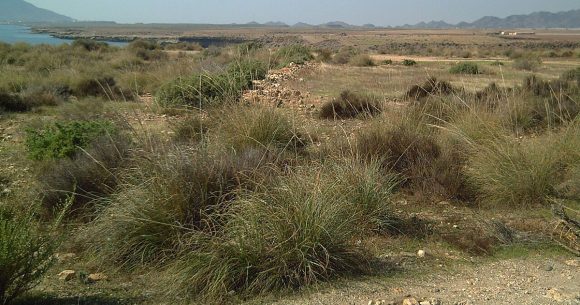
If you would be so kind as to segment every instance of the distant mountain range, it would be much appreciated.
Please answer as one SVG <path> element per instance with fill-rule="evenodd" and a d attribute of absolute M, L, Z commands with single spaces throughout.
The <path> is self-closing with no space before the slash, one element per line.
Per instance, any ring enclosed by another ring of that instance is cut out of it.
<path fill-rule="evenodd" d="M 8 22 L 12 23 L 17 22 L 70 22 L 74 21 L 72 18 L 52 12 L 48 10 L 39 8 L 29 3 L 22 0 L 0 0 L 0 22 Z"/>
<path fill-rule="evenodd" d="M 485 28 L 489 29 L 512 28 L 580 28 L 580 9 L 557 13 L 543 12 L 537 12 L 526 15 L 514 15 L 503 18 L 493 17 L 489 16 L 481 18 L 473 22 L 461 22 L 457 24 L 451 24 L 444 21 L 439 21 L 423 22 L 413 25 L 408 24 L 394 28 L 425 29 L 438 29 L 461 28 L 466 29 Z M 269 22 L 264 24 L 260 24 L 255 22 L 249 23 L 246 25 L 273 27 L 314 28 L 322 28 L 337 29 L 378 28 L 372 24 L 367 24 L 360 26 L 353 25 L 340 21 L 334 21 L 318 25 L 312 25 L 300 22 L 294 25 L 290 26 L 282 22 Z"/>
<path fill-rule="evenodd" d="M 580 28 L 580 9 L 557 13 L 545 12 L 537 12 L 526 15 L 514 15 L 502 18 L 487 16 L 470 23 L 466 22 L 461 22 L 455 25 L 447 23 L 443 21 L 432 21 L 428 23 L 423 22 L 413 25 L 405 25 L 400 28 L 430 28 L 434 29 L 453 28 L 465 28 L 469 29 L 482 28 L 494 29 L 507 28 Z"/>
<path fill-rule="evenodd" d="M 461 22 L 457 24 L 451 24 L 444 21 L 439 21 L 423 22 L 413 25 L 402 25 L 395 28 L 428 29 L 465 28 L 465 29 L 486 28 L 490 29 L 511 28 L 580 28 L 580 9 L 556 13 L 544 12 L 538 12 L 525 15 L 514 15 L 504 18 L 487 16 L 470 23 L 468 22 Z M 56 22 L 63 23 L 76 21 L 71 18 L 48 10 L 39 8 L 23 0 L 0 0 L 0 23 L 6 23 L 23 22 L 27 23 L 36 22 Z M 301 22 L 291 25 L 277 21 L 273 21 L 262 24 L 255 22 L 244 24 L 244 26 L 257 27 L 310 28 L 341 29 L 358 29 L 363 28 L 372 29 L 378 27 L 372 24 L 367 24 L 360 26 L 353 25 L 340 21 L 334 21 L 317 25 L 313 25 Z"/>

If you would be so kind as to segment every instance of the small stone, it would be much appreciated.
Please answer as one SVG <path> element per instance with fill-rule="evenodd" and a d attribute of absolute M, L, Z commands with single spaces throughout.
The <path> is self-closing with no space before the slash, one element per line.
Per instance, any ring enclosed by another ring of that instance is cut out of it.
<path fill-rule="evenodd" d="M 573 267 L 578 267 L 579 265 L 579 261 L 577 260 L 568 260 L 564 263 L 567 265 Z"/>
<path fill-rule="evenodd" d="M 418 301 L 414 298 L 410 297 L 411 298 L 405 298 L 403 301 L 403 305 L 419 305 Z"/>
<path fill-rule="evenodd" d="M 422 305 L 431 305 L 431 302 L 427 301 L 423 301 L 418 304 Z"/>
<path fill-rule="evenodd" d="M 94 274 L 89 274 L 87 278 L 88 282 L 93 283 L 106 280 L 109 278 L 104 274 L 102 273 L 96 273 Z"/>
<path fill-rule="evenodd" d="M 550 272 L 551 270 L 552 272 L 554 268 L 553 267 L 551 264 L 547 264 L 544 266 L 544 270 Z"/>
<path fill-rule="evenodd" d="M 74 270 L 64 270 L 58 274 L 59 280 L 65 281 L 69 281 L 73 279 L 75 277 L 76 273 Z"/>
<path fill-rule="evenodd" d="M 426 254 L 425 250 L 419 250 L 417 253 L 417 257 L 422 258 L 423 258 L 427 255 Z"/>
<path fill-rule="evenodd" d="M 459 229 L 459 226 L 457 225 L 453 225 L 454 230 L 455 229 Z"/>

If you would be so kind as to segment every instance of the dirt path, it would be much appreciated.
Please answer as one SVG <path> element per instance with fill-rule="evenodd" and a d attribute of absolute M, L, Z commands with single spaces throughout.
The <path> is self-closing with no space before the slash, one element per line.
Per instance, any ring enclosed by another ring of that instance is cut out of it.
<path fill-rule="evenodd" d="M 535 257 L 523 259 L 513 259 L 476 265 L 462 266 L 453 271 L 436 271 L 430 274 L 418 274 L 413 277 L 409 277 L 352 283 L 347 286 L 317 293 L 292 300 L 278 301 L 276 305 L 335 304 L 355 305 L 404 304 L 414 304 L 413 299 L 422 305 L 437 305 L 500 304 L 511 305 L 520 304 L 541 305 L 562 304 L 571 305 L 580 304 L 580 259 L 562 257 L 551 259 Z M 403 303 L 404 299 L 408 299 L 409 303 Z"/>
<path fill-rule="evenodd" d="M 487 62 L 496 62 L 494 61 L 509 62 L 513 60 L 504 57 L 484 58 L 447 58 L 443 57 L 423 56 L 404 55 L 386 54 L 376 54 L 371 56 L 371 58 L 376 61 L 392 60 L 396 62 L 402 61 L 406 59 L 414 60 L 418 62 L 455 62 L 464 61 Z M 547 64 L 565 65 L 569 65 L 573 66 L 580 65 L 580 62 L 574 60 L 556 59 L 546 59 L 542 61 Z"/>

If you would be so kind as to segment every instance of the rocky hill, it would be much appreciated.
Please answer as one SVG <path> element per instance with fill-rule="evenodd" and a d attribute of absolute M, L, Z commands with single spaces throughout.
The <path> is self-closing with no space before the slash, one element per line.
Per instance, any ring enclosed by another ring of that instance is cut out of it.
<path fill-rule="evenodd" d="M 62 15 L 56 13 L 45 9 L 39 8 L 23 0 L 0 0 L 0 22 L 70 22 L 74 21 L 72 18 Z"/>

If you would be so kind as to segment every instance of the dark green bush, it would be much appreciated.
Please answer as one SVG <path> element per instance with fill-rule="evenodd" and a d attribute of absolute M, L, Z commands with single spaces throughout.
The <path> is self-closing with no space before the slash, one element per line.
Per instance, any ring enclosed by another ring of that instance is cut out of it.
<path fill-rule="evenodd" d="M 23 112 L 28 111 L 33 107 L 24 101 L 19 95 L 11 93 L 5 92 L 0 89 L 0 112 L 4 111 L 9 112 Z"/>
<path fill-rule="evenodd" d="M 97 211 L 98 202 L 115 191 L 119 182 L 119 172 L 130 164 L 131 159 L 129 158 L 132 145 L 131 139 L 126 136 L 115 134 L 111 135 L 104 135 L 92 140 L 88 146 L 81 152 L 77 152 L 73 157 L 47 161 L 42 167 L 37 179 L 41 187 L 43 196 L 42 205 L 44 215 L 52 218 L 66 200 L 71 200 L 66 216 L 81 219 L 90 219 Z"/>
<path fill-rule="evenodd" d="M 469 62 L 462 62 L 452 67 L 449 71 L 450 73 L 455 74 L 470 74 L 474 75 L 482 73 L 481 72 L 481 71 L 478 64 Z"/>
<path fill-rule="evenodd" d="M 49 238 L 41 233 L 41 230 L 30 215 L 20 216 L 6 210 L 0 206 L 0 304 L 8 304 L 17 297 L 34 287 L 51 265 L 54 251 L 57 246 L 56 241 Z"/>
<path fill-rule="evenodd" d="M 381 106 L 378 98 L 370 95 L 359 94 L 346 90 L 341 93 L 339 97 L 334 99 L 331 101 L 324 104 L 319 113 L 319 117 L 325 119 L 343 119 L 354 118 L 362 115 L 373 116 L 381 112 Z"/>
<path fill-rule="evenodd" d="M 287 66 L 291 63 L 298 64 L 303 64 L 308 61 L 312 60 L 314 58 L 311 51 L 308 47 L 301 45 L 294 45 L 283 47 L 277 50 L 274 55 L 274 58 L 277 63 L 278 67 L 283 67 Z"/>
<path fill-rule="evenodd" d="M 417 65 L 417 62 L 414 60 L 408 59 L 404 59 L 406 60 L 403 60 L 402 64 L 405 66 L 413 66 Z"/>
<path fill-rule="evenodd" d="M 108 49 L 109 45 L 107 43 L 103 42 L 96 41 L 91 39 L 76 39 L 72 44 L 73 47 L 77 48 L 81 48 L 87 51 L 100 51 Z"/>
<path fill-rule="evenodd" d="M 57 122 L 44 128 L 39 130 L 29 129 L 26 132 L 26 145 L 30 158 L 35 160 L 56 159 L 67 157 L 71 157 L 81 148 L 86 148 L 95 138 L 116 132 L 115 128 L 110 122 L 104 121 L 73 121 L 71 122 Z"/>
<path fill-rule="evenodd" d="M 409 98 L 413 98 L 418 100 L 421 99 L 436 95 L 447 95 L 453 93 L 455 89 L 452 86 L 449 82 L 445 81 L 441 81 L 433 77 L 428 79 L 425 83 L 421 84 L 414 85 L 406 92 L 405 97 Z"/>

